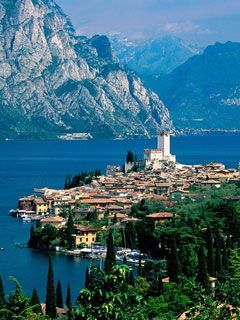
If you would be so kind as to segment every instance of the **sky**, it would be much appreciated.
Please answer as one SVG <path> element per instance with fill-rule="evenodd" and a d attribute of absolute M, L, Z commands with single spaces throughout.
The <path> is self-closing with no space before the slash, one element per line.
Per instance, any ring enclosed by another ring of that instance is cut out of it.
<path fill-rule="evenodd" d="M 107 34 L 122 33 L 130 39 L 144 39 L 153 38 L 164 35 L 171 35 L 179 37 L 192 44 L 206 45 L 217 41 L 224 42 L 229 40 L 234 41 L 240 41 L 240 0 L 54 0 L 61 6 L 63 10 L 71 19 L 78 33 L 84 35 L 91 36 L 95 34 Z"/>

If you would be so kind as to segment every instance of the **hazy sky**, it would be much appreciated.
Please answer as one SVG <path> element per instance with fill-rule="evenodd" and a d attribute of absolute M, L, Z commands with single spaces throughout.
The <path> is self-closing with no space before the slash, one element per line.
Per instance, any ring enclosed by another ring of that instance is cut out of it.
<path fill-rule="evenodd" d="M 117 32 L 121 32 L 131 38 L 144 38 L 155 37 L 156 35 L 169 34 L 175 35 L 192 43 L 208 44 L 217 41 L 225 41 L 229 40 L 236 41 L 240 41 L 240 0 L 55 0 L 62 8 L 64 12 L 68 14 L 79 33 L 90 36 L 97 33 L 102 34 L 108 34 Z"/>

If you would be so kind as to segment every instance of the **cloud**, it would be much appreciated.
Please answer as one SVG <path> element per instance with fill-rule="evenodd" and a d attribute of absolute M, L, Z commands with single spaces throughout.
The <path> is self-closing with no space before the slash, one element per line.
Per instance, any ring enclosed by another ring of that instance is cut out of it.
<path fill-rule="evenodd" d="M 177 34 L 179 34 L 193 32 L 200 29 L 200 26 L 197 24 L 193 23 L 189 21 L 184 21 L 186 22 L 172 22 L 166 23 L 159 28 L 168 33 Z"/>

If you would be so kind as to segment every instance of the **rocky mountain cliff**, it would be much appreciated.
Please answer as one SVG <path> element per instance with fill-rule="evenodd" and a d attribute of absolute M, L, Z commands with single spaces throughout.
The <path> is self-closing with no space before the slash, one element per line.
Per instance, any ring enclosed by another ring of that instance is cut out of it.
<path fill-rule="evenodd" d="M 91 39 L 76 36 L 74 29 L 68 18 L 53 0 L 0 0 L 0 138 L 42 138 L 54 138 L 61 134 L 79 132 L 89 132 L 94 138 L 107 138 L 145 136 L 155 134 L 157 129 L 162 128 L 166 129 L 172 127 L 168 111 L 157 95 L 145 88 L 140 80 L 135 74 L 124 69 L 113 54 L 108 37 L 96 35 Z"/>
<path fill-rule="evenodd" d="M 185 63 L 177 68 L 169 75 L 156 77 L 148 80 L 147 85 L 158 93 L 169 107 L 171 116 L 175 125 L 180 128 L 229 129 L 240 129 L 240 47 L 240 43 L 227 42 L 222 44 L 218 43 L 212 46 L 208 46 L 202 54 L 191 58 Z"/>
<path fill-rule="evenodd" d="M 165 74 L 169 73 L 185 62 L 194 55 L 201 53 L 201 49 L 195 46 L 191 46 L 187 44 L 182 40 L 176 37 L 168 36 L 161 37 L 149 40 L 137 41 L 131 41 L 121 35 L 116 34 L 110 37 L 111 41 L 117 56 L 121 62 L 139 74 L 144 77 L 157 74 Z"/>

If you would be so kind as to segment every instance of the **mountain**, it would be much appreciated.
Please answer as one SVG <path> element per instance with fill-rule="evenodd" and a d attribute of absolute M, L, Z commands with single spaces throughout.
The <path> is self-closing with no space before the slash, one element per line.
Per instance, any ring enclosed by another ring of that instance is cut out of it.
<path fill-rule="evenodd" d="M 175 126 L 180 128 L 184 128 L 231 129 L 240 129 L 240 43 L 228 42 L 224 43 L 217 43 L 206 48 L 203 54 L 192 57 L 185 63 L 174 70 L 171 74 L 164 76 L 153 77 L 145 83 L 159 94 L 160 94 L 163 100 L 169 107 L 170 113 Z"/>
<path fill-rule="evenodd" d="M 97 35 L 90 39 L 83 36 L 77 36 L 69 19 L 53 0 L 0 0 L 0 138 L 23 139 L 38 139 L 55 138 L 59 135 L 69 133 L 88 132 L 95 138 L 107 138 L 145 136 L 151 136 L 159 129 L 167 129 L 172 127 L 168 111 L 156 94 L 146 89 L 139 78 L 132 72 L 125 70 L 114 55 L 109 40 L 106 36 Z"/>
<path fill-rule="evenodd" d="M 117 34 L 110 37 L 114 51 L 121 62 L 136 72 L 143 77 L 155 74 L 166 74 L 171 72 L 177 67 L 187 61 L 191 57 L 201 52 L 200 48 L 188 45 L 181 39 L 171 36 L 166 36 L 150 40 L 138 41 L 131 41 L 124 37 L 118 34 Z"/>

